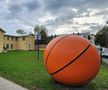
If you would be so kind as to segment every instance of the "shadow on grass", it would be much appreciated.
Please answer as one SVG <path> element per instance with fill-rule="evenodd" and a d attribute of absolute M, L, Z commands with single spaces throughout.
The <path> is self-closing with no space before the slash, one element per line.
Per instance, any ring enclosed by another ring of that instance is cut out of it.
<path fill-rule="evenodd" d="M 53 85 L 54 85 L 54 90 L 90 90 L 89 87 L 89 85 L 79 86 L 67 86 L 59 83 L 51 79 L 49 79 L 50 86 Z M 43 88 L 46 90 L 48 89 Z M 49 88 L 49 90 L 50 90 L 50 89 Z"/>

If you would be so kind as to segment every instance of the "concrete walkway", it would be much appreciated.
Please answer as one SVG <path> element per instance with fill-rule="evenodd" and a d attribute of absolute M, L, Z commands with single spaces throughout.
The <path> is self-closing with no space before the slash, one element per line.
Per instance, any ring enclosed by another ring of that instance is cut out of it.
<path fill-rule="evenodd" d="M 12 82 L 5 79 L 1 77 L 0 78 L 0 90 L 29 90 L 25 88 Z"/>
<path fill-rule="evenodd" d="M 108 64 L 108 58 L 103 58 L 102 60 L 106 63 Z"/>

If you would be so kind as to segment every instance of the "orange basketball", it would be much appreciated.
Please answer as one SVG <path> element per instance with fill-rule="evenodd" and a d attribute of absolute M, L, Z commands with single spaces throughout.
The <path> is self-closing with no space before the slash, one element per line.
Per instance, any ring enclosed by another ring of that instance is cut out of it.
<path fill-rule="evenodd" d="M 51 76 L 53 79 L 62 84 L 67 85 L 75 86 L 84 85 L 90 82 L 97 74 L 99 70 L 100 66 L 100 57 L 96 48 L 93 44 L 90 43 L 90 41 L 80 36 L 74 35 L 68 35 L 64 36 L 60 36 L 52 40 L 47 46 L 44 53 L 44 64 L 48 72 Z"/>

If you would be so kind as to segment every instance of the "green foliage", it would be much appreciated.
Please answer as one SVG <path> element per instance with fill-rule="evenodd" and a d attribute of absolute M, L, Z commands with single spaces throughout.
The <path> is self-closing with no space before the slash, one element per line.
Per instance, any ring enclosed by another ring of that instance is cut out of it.
<path fill-rule="evenodd" d="M 16 33 L 21 34 L 25 34 L 27 33 L 23 30 L 22 29 L 18 29 L 16 32 Z"/>
<path fill-rule="evenodd" d="M 56 33 L 55 35 L 48 36 L 48 42 L 49 42 L 53 39 L 57 37 Z"/>
<path fill-rule="evenodd" d="M 42 44 L 47 44 L 48 42 L 47 30 L 45 26 L 41 25 L 42 26 L 35 26 L 34 30 L 36 31 L 34 32 L 38 32 L 36 33 L 41 34 L 41 39 L 39 43 Z"/>
<path fill-rule="evenodd" d="M 90 35 L 88 35 L 88 40 L 91 40 L 92 39 Z"/>
<path fill-rule="evenodd" d="M 39 25 L 36 25 L 34 29 L 35 32 L 40 33 L 41 29 Z"/>
<path fill-rule="evenodd" d="M 48 37 L 46 32 L 44 31 L 46 30 L 42 30 L 40 33 L 41 35 L 41 39 L 40 44 L 47 44 L 48 42 Z"/>
<path fill-rule="evenodd" d="M 95 43 L 100 45 L 101 46 L 105 47 L 106 39 L 106 35 L 108 32 L 108 26 L 104 26 L 99 32 L 98 31 L 96 35 L 95 38 L 96 36 Z"/>
<path fill-rule="evenodd" d="M 48 36 L 48 42 L 49 42 L 55 37 L 52 35 L 50 36 Z"/>

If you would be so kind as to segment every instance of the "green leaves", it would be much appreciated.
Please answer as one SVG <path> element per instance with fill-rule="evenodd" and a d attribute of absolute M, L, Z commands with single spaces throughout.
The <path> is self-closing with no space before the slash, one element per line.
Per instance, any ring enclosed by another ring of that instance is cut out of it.
<path fill-rule="evenodd" d="M 95 37 L 96 37 L 95 42 L 97 44 L 98 44 L 103 47 L 104 47 L 108 46 L 106 45 L 108 41 L 107 42 L 108 30 L 108 26 L 105 25 L 102 29 L 98 32 L 97 33 Z"/>

